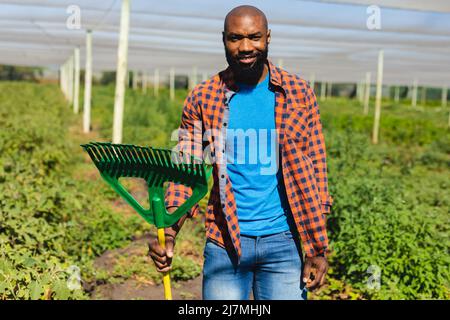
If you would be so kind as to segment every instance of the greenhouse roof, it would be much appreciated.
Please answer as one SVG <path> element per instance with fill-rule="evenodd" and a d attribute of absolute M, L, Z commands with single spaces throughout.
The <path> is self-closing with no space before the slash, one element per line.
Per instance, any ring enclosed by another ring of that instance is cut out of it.
<path fill-rule="evenodd" d="M 131 11 L 129 45 L 129 69 L 152 72 L 157 67 L 163 75 L 173 66 L 178 72 L 190 73 L 194 66 L 201 72 L 212 74 L 224 68 L 226 64 L 221 36 L 224 18 L 227 12 L 237 5 L 250 4 L 257 6 L 267 14 L 272 35 L 272 41 L 269 47 L 269 57 L 276 63 L 282 59 L 284 68 L 307 79 L 314 73 L 316 81 L 349 82 L 358 82 L 364 79 L 366 72 L 371 71 L 373 80 L 376 73 L 378 52 L 384 50 L 384 83 L 410 85 L 416 78 L 422 85 L 437 86 L 450 86 L 450 2 L 442 0 L 432 1 L 408 1 L 351 0 L 317 1 L 282 0 L 272 1 L 206 1 L 202 0 L 180 1 L 131 0 Z M 94 71 L 115 70 L 117 62 L 117 49 L 121 1 L 47 0 L 36 1 L 30 0 L 14 1 L 0 0 L 0 64 L 58 67 L 72 54 L 75 47 L 80 46 L 83 66 L 86 31 L 92 29 Z M 373 23 L 374 3 L 380 7 L 380 26 L 375 29 L 368 27 L 368 21 Z M 73 5 L 80 9 L 80 26 L 70 24 Z"/>

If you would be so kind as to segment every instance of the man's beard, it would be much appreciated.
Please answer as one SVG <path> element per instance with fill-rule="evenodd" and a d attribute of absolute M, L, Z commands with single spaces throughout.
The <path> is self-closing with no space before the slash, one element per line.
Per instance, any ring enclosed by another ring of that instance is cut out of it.
<path fill-rule="evenodd" d="M 256 52 L 258 53 L 250 55 L 251 57 L 256 56 L 256 61 L 252 66 L 248 67 L 244 67 L 239 63 L 239 59 L 244 56 L 246 57 L 250 56 L 247 54 L 243 55 L 239 55 L 235 57 L 232 56 L 229 51 L 225 48 L 226 57 L 227 61 L 233 72 L 234 77 L 237 82 L 241 82 L 251 84 L 257 84 L 264 70 L 264 66 L 267 60 L 268 52 L 268 46 L 266 46 L 265 50 Z"/>

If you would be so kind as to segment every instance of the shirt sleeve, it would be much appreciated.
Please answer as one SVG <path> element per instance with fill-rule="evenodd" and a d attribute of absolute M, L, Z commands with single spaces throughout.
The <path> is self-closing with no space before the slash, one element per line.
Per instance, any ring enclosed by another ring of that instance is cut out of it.
<path fill-rule="evenodd" d="M 307 100 L 309 103 L 311 110 L 311 117 L 309 125 L 310 129 L 308 148 L 308 156 L 312 161 L 321 202 L 322 213 L 329 214 L 333 203 L 333 199 L 330 195 L 328 191 L 327 162 L 326 164 L 326 149 L 325 142 L 322 130 L 322 124 L 320 116 L 319 106 L 317 102 L 316 97 L 312 89 L 308 85 L 307 90 Z"/>
<path fill-rule="evenodd" d="M 178 153 L 181 151 L 183 154 L 183 159 L 190 159 L 192 155 L 197 159 L 202 159 L 202 125 L 201 118 L 198 106 L 196 102 L 195 90 L 189 94 L 184 103 L 181 120 L 181 123 L 178 129 L 178 144 L 172 150 Z M 165 194 L 165 204 L 167 208 L 174 207 L 178 207 L 184 203 L 192 194 L 192 189 L 189 187 L 179 183 L 169 182 Z M 199 211 L 199 205 L 197 204 L 188 212 L 188 217 L 195 217 Z"/>

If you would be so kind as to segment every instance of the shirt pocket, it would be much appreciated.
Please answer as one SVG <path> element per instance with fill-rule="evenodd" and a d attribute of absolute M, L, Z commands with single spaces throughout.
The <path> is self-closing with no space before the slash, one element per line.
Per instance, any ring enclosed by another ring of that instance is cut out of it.
<path fill-rule="evenodd" d="M 285 124 L 285 130 L 286 138 L 296 143 L 301 147 L 302 151 L 305 151 L 307 146 L 309 134 L 310 132 L 308 124 L 309 112 L 306 106 L 301 105 L 294 107 L 288 107 L 286 119 Z"/>

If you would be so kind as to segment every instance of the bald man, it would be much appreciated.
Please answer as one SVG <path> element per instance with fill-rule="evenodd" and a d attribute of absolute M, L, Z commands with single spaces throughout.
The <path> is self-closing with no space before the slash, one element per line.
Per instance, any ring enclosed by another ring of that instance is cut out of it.
<path fill-rule="evenodd" d="M 328 267 L 327 259 L 328 241 L 326 230 L 326 215 L 330 212 L 333 200 L 328 192 L 326 154 L 319 110 L 314 93 L 306 81 L 275 66 L 267 58 L 271 37 L 265 13 L 252 6 L 238 6 L 226 15 L 222 36 L 228 68 L 195 87 L 186 99 L 183 112 L 177 149 L 214 164 L 213 184 L 206 212 L 206 242 L 204 252 L 203 281 L 203 299 L 249 299 L 252 292 L 255 299 L 306 299 L 307 289 L 315 289 L 323 284 Z M 156 240 L 149 243 L 149 253 L 161 273 L 170 270 L 176 236 L 187 217 L 194 217 L 198 211 L 198 205 L 166 231 L 166 250 L 162 249 Z M 192 194 L 190 188 L 172 182 L 166 190 L 166 206 L 172 212 Z"/>

